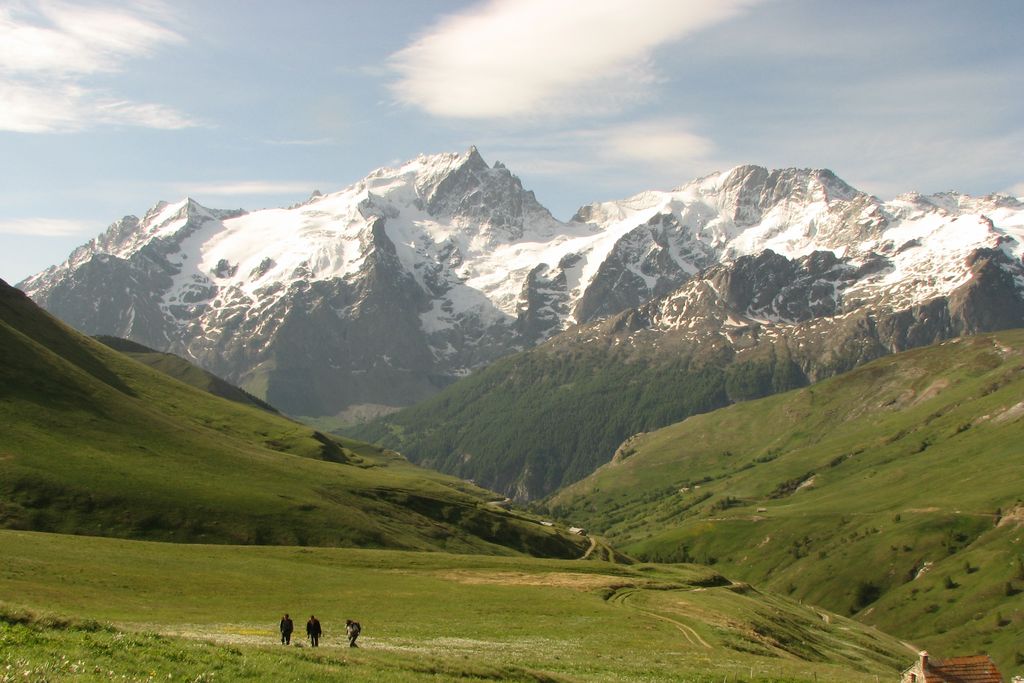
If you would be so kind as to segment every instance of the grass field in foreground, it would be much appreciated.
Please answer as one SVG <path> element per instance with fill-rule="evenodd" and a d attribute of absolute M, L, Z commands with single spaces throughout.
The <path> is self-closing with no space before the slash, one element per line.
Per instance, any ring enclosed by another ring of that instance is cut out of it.
<path fill-rule="evenodd" d="M 599 562 L 323 548 L 180 545 L 2 530 L 0 542 L 0 677 L 35 680 L 300 680 L 337 675 L 345 680 L 447 680 L 463 678 L 550 681 L 872 681 L 888 679 L 913 656 L 909 649 L 880 632 L 792 601 L 728 582 L 709 569 L 682 565 L 616 565 Z M 301 633 L 307 616 L 314 612 L 326 628 L 323 648 L 283 647 L 277 643 L 277 622 L 287 610 Z M 19 617 L 21 609 L 113 625 L 116 631 L 89 624 L 67 626 Z M 357 618 L 364 626 L 363 649 L 344 648 L 344 619 Z"/>

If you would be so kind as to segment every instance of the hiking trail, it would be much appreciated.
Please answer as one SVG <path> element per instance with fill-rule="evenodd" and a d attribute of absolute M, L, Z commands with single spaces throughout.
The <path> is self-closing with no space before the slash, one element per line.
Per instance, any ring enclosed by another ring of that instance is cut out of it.
<path fill-rule="evenodd" d="M 627 604 L 629 599 L 637 594 L 641 590 L 631 586 L 617 589 L 607 600 L 618 605 L 629 608 L 644 615 L 664 621 L 673 625 L 682 633 L 690 644 L 713 650 L 713 646 L 703 639 L 697 631 L 685 623 L 652 611 Z"/>

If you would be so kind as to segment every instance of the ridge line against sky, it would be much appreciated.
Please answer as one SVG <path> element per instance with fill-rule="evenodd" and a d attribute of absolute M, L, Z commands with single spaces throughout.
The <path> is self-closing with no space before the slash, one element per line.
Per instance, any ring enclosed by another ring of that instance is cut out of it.
<path fill-rule="evenodd" d="M 500 0 L 435 3 L 395 0 L 378 3 L 264 2 L 11 0 L 0 7 L 0 155 L 9 162 L 0 166 L 0 278 L 14 282 L 57 262 L 126 213 L 141 215 L 157 201 L 191 196 L 214 208 L 285 206 L 320 191 L 338 190 L 381 166 L 395 165 L 422 152 L 461 151 L 475 143 L 490 164 L 500 159 L 561 219 L 587 202 L 625 197 L 645 189 L 669 189 L 706 173 L 747 162 L 776 167 L 827 167 L 859 189 L 887 198 L 904 191 L 1024 192 L 1024 59 L 1016 29 L 1024 18 L 1022 3 L 997 0 L 970 4 L 941 0 L 839 2 L 835 0 Z"/>

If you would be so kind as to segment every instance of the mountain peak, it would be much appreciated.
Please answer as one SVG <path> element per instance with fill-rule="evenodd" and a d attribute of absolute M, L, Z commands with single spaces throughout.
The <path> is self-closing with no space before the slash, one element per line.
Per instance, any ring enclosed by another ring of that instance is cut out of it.
<path fill-rule="evenodd" d="M 439 182 L 450 175 L 460 173 L 485 173 L 491 169 L 479 152 L 476 146 L 470 146 L 466 151 L 461 153 L 453 152 L 430 155 L 420 155 L 415 162 L 420 168 L 420 176 Z"/>
<path fill-rule="evenodd" d="M 778 187 L 786 191 L 801 187 L 807 190 L 818 188 L 837 198 L 848 199 L 861 193 L 849 185 L 835 174 L 832 170 L 824 168 L 794 168 L 770 169 L 758 165 L 749 164 L 736 166 L 725 172 L 706 176 L 694 182 L 706 185 L 708 180 L 717 181 L 715 189 L 732 188 L 741 188 L 761 191 Z"/>
<path fill-rule="evenodd" d="M 464 156 L 466 160 L 465 164 L 470 164 L 479 167 L 487 168 L 488 167 L 486 163 L 483 159 L 475 145 L 471 145 L 466 152 Z"/>
<path fill-rule="evenodd" d="M 172 203 L 162 200 L 159 201 L 145 213 L 141 223 L 145 225 L 159 225 L 175 218 L 189 215 L 199 211 L 209 211 L 190 197 L 187 196 L 182 199 Z"/>
<path fill-rule="evenodd" d="M 521 237 L 525 228 L 524 222 L 547 226 L 554 221 L 549 212 L 537 202 L 533 193 L 524 189 L 520 180 L 503 164 L 488 165 L 476 147 L 471 145 L 465 152 L 421 156 L 401 168 L 416 173 L 413 182 L 416 196 L 428 214 L 435 217 L 447 216 L 467 226 L 473 225 L 485 231 L 497 227 L 507 238 L 514 239 Z"/>

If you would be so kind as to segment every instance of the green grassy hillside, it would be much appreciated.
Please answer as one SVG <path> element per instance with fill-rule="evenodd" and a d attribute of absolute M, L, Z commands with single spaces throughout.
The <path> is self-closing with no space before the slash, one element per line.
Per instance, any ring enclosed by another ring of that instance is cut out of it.
<path fill-rule="evenodd" d="M 491 505 L 492 494 L 458 480 L 414 467 L 396 454 L 353 441 L 332 438 L 267 411 L 224 400 L 177 381 L 77 333 L 40 310 L 19 291 L 0 284 L 0 527 L 189 542 L 354 546 L 535 554 L 568 557 L 580 556 L 586 547 L 585 540 Z"/>
<path fill-rule="evenodd" d="M 260 399 L 174 354 L 160 352 L 132 341 L 110 336 L 97 336 L 96 339 L 107 346 L 180 381 L 223 398 L 277 413 L 276 409 Z"/>
<path fill-rule="evenodd" d="M 942 653 L 989 651 L 1005 669 L 1024 673 L 1024 359 L 1024 330 L 952 341 L 885 358 L 818 385 L 690 418 L 670 427 L 636 437 L 623 444 L 613 462 L 546 502 L 555 514 L 601 533 L 626 552 L 647 560 L 704 562 L 734 576 L 872 623 Z"/>
<path fill-rule="evenodd" d="M 200 546 L 4 531 L 0 535 L 0 627 L 0 678 L 9 662 L 20 680 L 60 680 L 82 670 L 81 681 L 127 677 L 131 680 L 283 680 L 410 681 L 433 680 L 586 681 L 683 681 L 700 683 L 789 681 L 861 683 L 889 680 L 914 657 L 911 649 L 876 630 L 791 600 L 730 583 L 712 569 L 691 566 L 619 565 L 600 562 L 325 548 Z M 316 613 L 326 632 L 320 649 L 280 646 L 276 626 L 283 612 L 290 612 L 299 630 L 294 640 L 302 643 L 307 615 Z M 342 629 L 346 618 L 355 618 L 364 626 L 360 650 L 347 649 Z M 31 616 L 39 610 L 63 616 L 65 620 Z"/>

